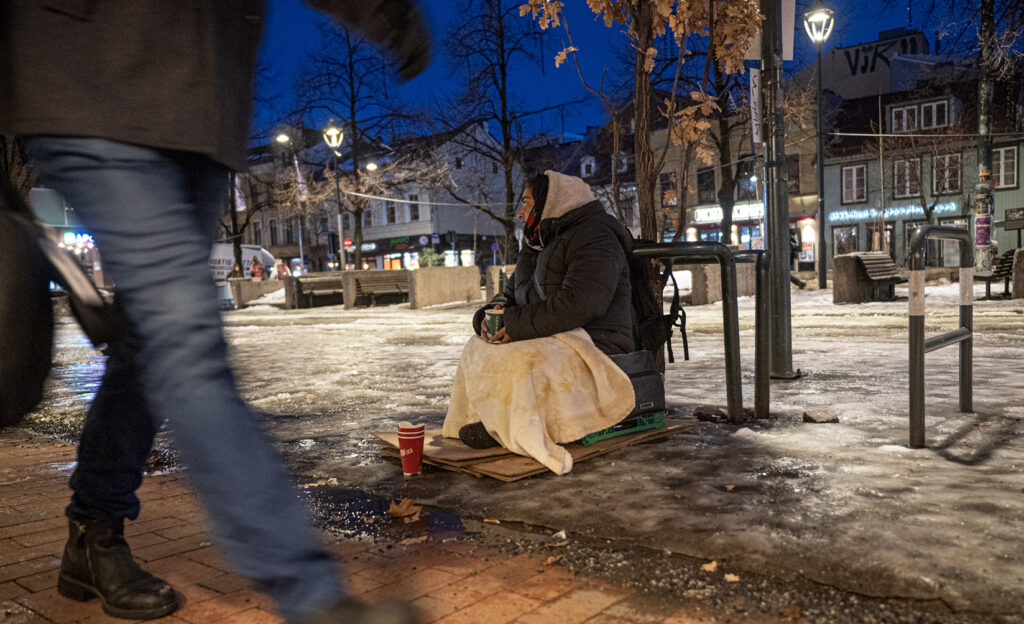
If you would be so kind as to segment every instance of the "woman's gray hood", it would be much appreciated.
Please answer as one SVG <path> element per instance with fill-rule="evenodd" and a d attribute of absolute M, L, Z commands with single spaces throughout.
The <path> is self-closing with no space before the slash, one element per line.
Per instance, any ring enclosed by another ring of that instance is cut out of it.
<path fill-rule="evenodd" d="M 548 169 L 545 173 L 549 180 L 549 186 L 542 214 L 542 221 L 561 217 L 573 210 L 589 203 L 596 199 L 588 184 L 580 178 L 559 173 Z"/>

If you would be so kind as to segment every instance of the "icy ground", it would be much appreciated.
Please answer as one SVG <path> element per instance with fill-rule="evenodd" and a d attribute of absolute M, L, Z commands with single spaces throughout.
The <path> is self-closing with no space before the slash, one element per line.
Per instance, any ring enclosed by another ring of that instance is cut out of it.
<path fill-rule="evenodd" d="M 833 306 L 830 291 L 793 291 L 794 366 L 804 371 L 803 379 L 772 382 L 772 419 L 743 427 L 699 422 L 692 432 L 578 464 L 569 476 L 546 475 L 511 484 L 439 471 L 404 480 L 396 464 L 381 460 L 371 430 L 392 428 L 403 419 L 441 426 L 450 384 L 475 304 L 412 311 L 405 305 L 347 311 L 338 306 L 291 312 L 261 304 L 224 316 L 242 392 L 254 406 L 270 414 L 266 423 L 294 471 L 309 480 L 336 478 L 339 484 L 436 505 L 470 517 L 518 521 L 717 561 L 729 570 L 799 577 L 868 595 L 942 600 L 956 611 L 1024 618 L 1024 312 L 1021 301 L 978 301 L 975 310 L 975 414 L 957 413 L 957 348 L 951 347 L 927 355 L 927 450 L 907 447 L 907 302 Z M 725 405 L 720 304 L 687 308 L 692 360 L 669 365 L 666 377 L 669 405 L 688 419 L 697 404 Z M 45 407 L 31 418 L 35 428 L 53 431 L 80 418 L 101 372 L 102 357 L 87 347 L 72 323 L 63 322 L 58 331 L 58 363 Z M 928 287 L 927 318 L 929 336 L 956 327 L 958 284 Z M 752 405 L 753 298 L 743 298 L 739 307 L 746 405 Z M 802 410 L 830 406 L 839 415 L 839 424 L 804 424 Z"/>

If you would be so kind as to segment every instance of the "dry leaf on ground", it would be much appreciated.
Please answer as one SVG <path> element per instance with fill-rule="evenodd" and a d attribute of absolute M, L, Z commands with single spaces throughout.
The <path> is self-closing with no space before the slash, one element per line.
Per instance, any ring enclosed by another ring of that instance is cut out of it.
<path fill-rule="evenodd" d="M 740 580 L 739 576 L 734 574 L 728 573 L 727 572 L 724 576 L 724 580 L 728 582 L 737 582 Z"/>
<path fill-rule="evenodd" d="M 555 548 L 560 547 L 564 547 L 568 545 L 568 540 L 564 540 L 564 541 L 555 542 L 548 545 L 550 547 Z"/>
<path fill-rule="evenodd" d="M 484 520 L 483 518 L 483 522 L 493 524 L 501 524 L 500 520 L 496 519 L 485 518 Z"/>
<path fill-rule="evenodd" d="M 414 505 L 411 499 L 404 498 L 397 504 L 392 500 L 389 507 L 389 514 L 394 517 L 407 517 L 417 515 L 423 507 Z"/>
<path fill-rule="evenodd" d="M 419 537 L 412 538 L 408 538 L 404 539 L 399 542 L 402 545 L 410 544 L 421 543 L 427 540 L 428 536 L 424 535 Z"/>
<path fill-rule="evenodd" d="M 735 486 L 736 485 L 730 484 L 725 486 L 726 491 L 728 491 L 730 492 L 734 490 Z"/>
<path fill-rule="evenodd" d="M 717 568 L 717 561 L 713 561 L 706 564 L 701 565 L 701 570 L 705 572 L 714 572 Z"/>
<path fill-rule="evenodd" d="M 553 565 L 562 559 L 561 555 L 557 556 L 550 556 L 545 560 L 544 565 L 547 566 Z"/>

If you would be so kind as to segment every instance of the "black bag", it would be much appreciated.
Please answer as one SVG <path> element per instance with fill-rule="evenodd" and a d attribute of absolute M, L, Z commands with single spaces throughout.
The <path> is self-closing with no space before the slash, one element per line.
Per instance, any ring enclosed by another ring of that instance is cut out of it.
<path fill-rule="evenodd" d="M 634 410 L 624 419 L 628 420 L 642 414 L 665 411 L 665 400 L 664 383 L 653 356 L 649 351 L 637 351 L 629 354 L 613 355 L 609 356 L 630 378 L 636 399 Z"/>
<path fill-rule="evenodd" d="M 51 229 L 35 220 L 30 210 L 7 180 L 0 180 L 0 338 L 0 428 L 17 424 L 37 405 L 42 396 L 44 383 L 51 366 L 53 326 L 53 317 L 48 283 L 53 280 L 67 290 L 71 307 L 84 331 L 96 347 L 115 343 L 121 332 L 121 324 L 113 306 L 107 303 L 74 259 L 57 244 Z"/>
<path fill-rule="evenodd" d="M 679 289 L 672 271 L 672 264 L 670 260 L 661 260 L 665 270 L 657 274 L 659 283 L 664 283 L 670 279 L 674 287 L 674 292 L 668 315 L 664 313 L 662 301 L 652 291 L 650 286 L 656 271 L 649 260 L 636 257 L 629 253 L 627 257 L 630 274 L 634 340 L 636 351 L 659 352 L 663 346 L 667 347 L 668 362 L 675 362 L 671 341 L 673 327 L 679 328 L 684 348 L 684 360 L 689 360 L 688 342 L 685 330 L 686 316 L 679 299 Z"/>

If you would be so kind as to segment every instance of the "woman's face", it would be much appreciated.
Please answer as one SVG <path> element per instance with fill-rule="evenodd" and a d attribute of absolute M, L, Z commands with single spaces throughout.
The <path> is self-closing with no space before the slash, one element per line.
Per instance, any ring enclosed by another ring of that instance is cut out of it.
<path fill-rule="evenodd" d="M 527 217 L 534 207 L 534 200 L 532 188 L 527 187 L 523 193 L 520 209 L 516 216 L 523 225 Z"/>

